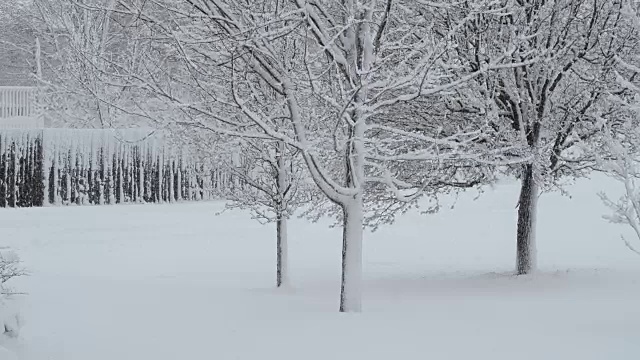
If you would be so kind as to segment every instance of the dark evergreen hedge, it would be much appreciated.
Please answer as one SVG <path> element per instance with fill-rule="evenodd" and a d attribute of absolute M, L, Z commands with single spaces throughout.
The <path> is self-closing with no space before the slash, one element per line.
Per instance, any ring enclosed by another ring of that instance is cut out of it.
<path fill-rule="evenodd" d="M 48 205 L 85 204 L 152 203 L 210 199 L 214 198 L 233 183 L 228 175 L 212 167 L 184 156 L 168 155 L 175 153 L 156 138 L 144 136 L 142 140 L 128 141 L 113 130 L 0 130 L 0 207 L 27 207 Z"/>

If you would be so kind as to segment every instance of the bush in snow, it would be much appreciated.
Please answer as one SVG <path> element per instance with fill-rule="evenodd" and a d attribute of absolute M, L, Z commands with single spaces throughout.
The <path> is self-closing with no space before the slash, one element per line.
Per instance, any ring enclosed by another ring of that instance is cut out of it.
<path fill-rule="evenodd" d="M 6 249 L 0 249 L 0 338 L 5 336 L 14 337 L 18 335 L 20 321 L 18 313 L 15 307 L 15 303 L 12 295 L 17 294 L 6 284 L 13 278 L 24 275 L 25 271 L 20 266 L 20 262 L 18 256 L 13 252 Z"/>
<path fill-rule="evenodd" d="M 620 126 L 625 126 L 627 130 L 623 139 L 615 139 L 611 136 L 608 137 L 607 145 L 611 151 L 613 158 L 606 162 L 604 167 L 608 174 L 620 183 L 623 187 L 624 191 L 617 201 L 610 198 L 603 191 L 599 194 L 604 203 L 613 213 L 603 217 L 613 223 L 629 225 L 634 232 L 636 239 L 632 241 L 622 236 L 622 239 L 627 247 L 635 253 L 640 255 L 640 160 L 637 147 L 640 142 L 640 132 L 637 131 L 635 122 L 628 122 Z"/>

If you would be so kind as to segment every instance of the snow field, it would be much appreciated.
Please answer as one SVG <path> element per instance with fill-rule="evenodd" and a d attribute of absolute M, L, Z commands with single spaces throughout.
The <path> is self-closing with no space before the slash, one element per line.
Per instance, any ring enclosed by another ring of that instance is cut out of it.
<path fill-rule="evenodd" d="M 14 247 L 33 274 L 12 284 L 29 295 L 21 298 L 24 323 L 20 340 L 5 344 L 22 360 L 253 359 L 480 359 L 637 359 L 640 355 L 640 283 L 640 260 L 626 249 L 617 236 L 627 230 L 599 219 L 605 210 L 594 192 L 610 185 L 608 181 L 598 178 L 570 187 L 574 198 L 546 195 L 540 200 L 538 238 L 540 273 L 520 278 L 510 275 L 514 266 L 517 187 L 513 182 L 498 185 L 475 201 L 471 192 L 443 202 L 457 205 L 431 217 L 409 212 L 393 225 L 365 235 L 363 314 L 338 314 L 341 231 L 327 227 L 329 220 L 314 225 L 298 219 L 289 225 L 291 288 L 275 289 L 275 226 L 261 226 L 241 210 L 214 215 L 224 207 L 220 201 L 163 205 L 42 208 L 1 210 L 0 229 L 2 244 Z M 0 360 L 11 359 L 0 351 Z"/>

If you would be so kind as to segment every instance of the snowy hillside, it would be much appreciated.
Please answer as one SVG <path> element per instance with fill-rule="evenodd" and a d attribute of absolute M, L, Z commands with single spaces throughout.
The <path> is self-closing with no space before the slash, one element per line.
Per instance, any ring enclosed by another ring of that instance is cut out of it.
<path fill-rule="evenodd" d="M 23 360 L 252 359 L 310 360 L 343 359 L 569 359 L 637 359 L 640 355 L 640 259 L 627 250 L 617 236 L 625 228 L 611 225 L 600 219 L 605 210 L 593 192 L 611 184 L 600 178 L 571 187 L 572 198 L 548 195 L 541 199 L 539 222 L 540 272 L 531 276 L 513 277 L 516 184 L 505 183 L 472 202 L 473 192 L 459 197 L 455 211 L 446 209 L 436 215 L 405 214 L 395 225 L 365 236 L 363 314 L 337 314 L 340 280 L 340 231 L 327 228 L 328 221 L 312 225 L 296 220 L 290 225 L 292 289 L 275 290 L 274 227 L 260 225 L 242 211 L 214 215 L 224 207 L 220 202 L 167 205 L 2 209 L 0 219 L 1 243 L 15 247 L 33 274 L 14 284 L 30 294 L 22 299 L 24 326 L 20 340 L 7 345 Z"/>

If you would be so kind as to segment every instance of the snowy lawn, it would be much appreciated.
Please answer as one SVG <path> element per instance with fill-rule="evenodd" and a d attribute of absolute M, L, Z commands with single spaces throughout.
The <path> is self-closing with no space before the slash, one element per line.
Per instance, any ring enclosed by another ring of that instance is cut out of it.
<path fill-rule="evenodd" d="M 24 360 L 105 360 L 254 359 L 261 360 L 498 359 L 640 359 L 640 259 L 625 248 L 618 236 L 625 228 L 608 224 L 599 218 L 606 211 L 595 195 L 605 181 L 582 182 L 572 188 L 573 199 L 547 194 L 541 199 L 538 232 L 540 272 L 533 276 L 515 277 L 509 273 L 514 268 L 516 184 L 501 185 L 474 202 L 472 193 L 459 197 L 455 210 L 445 209 L 434 217 L 408 213 L 394 225 L 366 235 L 364 301 L 362 314 L 338 314 L 341 232 L 327 227 L 328 221 L 313 225 L 297 219 L 290 226 L 291 289 L 275 290 L 275 226 L 264 227 L 251 220 L 247 213 L 236 211 L 214 216 L 224 206 L 220 202 L 135 206 L 76 207 L 0 210 L 0 245 L 13 245 L 33 274 L 12 284 L 29 295 L 21 299 L 24 327 L 19 341 L 8 345 Z"/>

